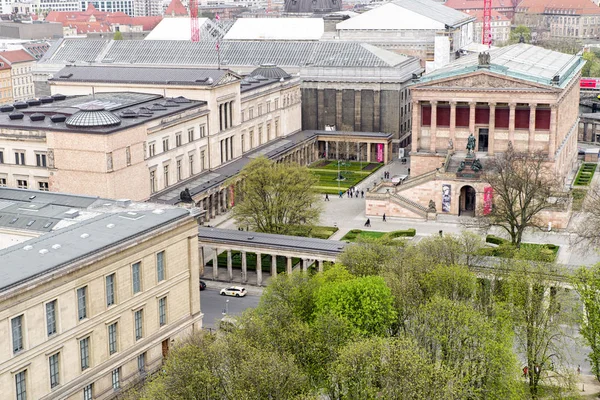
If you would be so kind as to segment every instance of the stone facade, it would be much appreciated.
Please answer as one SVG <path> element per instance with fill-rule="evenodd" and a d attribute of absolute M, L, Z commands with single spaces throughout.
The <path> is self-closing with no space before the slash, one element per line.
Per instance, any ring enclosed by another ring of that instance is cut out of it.
<path fill-rule="evenodd" d="M 202 315 L 200 311 L 197 223 L 193 218 L 188 217 L 122 243 L 112 245 L 104 253 L 87 256 L 81 260 L 71 262 L 57 270 L 50 276 L 30 279 L 16 288 L 4 292 L 0 304 L 0 344 L 0 385 L 3 389 L 3 398 L 17 399 L 17 382 L 21 381 L 28 399 L 110 399 L 130 384 L 159 369 L 174 341 L 202 328 Z M 135 263 L 140 263 L 140 292 L 133 292 L 132 270 Z M 112 276 L 115 303 L 107 306 L 107 279 Z M 160 279 L 158 269 L 158 257 L 164 257 L 164 279 Z M 16 335 L 22 335 L 22 346 L 14 352 Z M 87 288 L 82 303 L 77 298 L 81 288 Z M 82 318 L 78 311 L 81 304 L 85 303 L 86 315 Z M 136 331 L 136 312 L 142 316 L 138 326 L 140 330 Z M 49 303 L 52 308 L 52 325 L 49 323 Z M 113 325 L 116 329 L 113 336 L 109 333 Z M 12 321 L 19 321 L 20 330 Z M 108 343 L 114 338 L 114 348 Z"/>

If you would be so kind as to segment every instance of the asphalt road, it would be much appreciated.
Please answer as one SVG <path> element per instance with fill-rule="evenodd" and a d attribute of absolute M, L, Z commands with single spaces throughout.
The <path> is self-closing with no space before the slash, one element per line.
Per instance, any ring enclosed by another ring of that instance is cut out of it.
<path fill-rule="evenodd" d="M 257 306 L 260 298 L 260 294 L 250 291 L 245 297 L 239 298 L 228 296 L 222 296 L 219 294 L 220 288 L 212 288 L 210 287 L 213 282 L 207 282 L 208 288 L 200 292 L 201 306 L 201 310 L 204 314 L 203 325 L 206 328 L 213 328 L 217 327 L 218 320 L 222 319 L 225 308 L 228 310 L 228 315 L 241 315 L 244 310 L 248 308 L 253 308 Z"/>

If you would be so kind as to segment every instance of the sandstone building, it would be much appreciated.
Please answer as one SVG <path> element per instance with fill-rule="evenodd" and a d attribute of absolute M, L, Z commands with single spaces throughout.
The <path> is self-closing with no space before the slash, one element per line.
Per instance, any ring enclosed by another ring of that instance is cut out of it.
<path fill-rule="evenodd" d="M 486 159 L 506 150 L 510 143 L 517 152 L 542 151 L 547 157 L 547 162 L 554 174 L 567 184 L 566 178 L 576 167 L 578 125 L 579 79 L 583 62 L 580 57 L 560 53 L 525 44 L 518 44 L 490 51 L 488 60 L 484 54 L 465 57 L 444 68 L 424 76 L 411 88 L 413 105 L 413 140 L 411 152 L 411 177 L 406 184 L 393 189 L 380 187 L 379 193 L 374 193 L 367 199 L 367 214 L 424 218 L 434 217 L 436 213 L 463 215 L 481 212 L 486 188 L 477 175 L 467 176 L 458 170 L 460 162 L 465 160 L 467 140 L 471 133 L 475 139 L 475 155 L 485 167 Z M 436 210 L 429 210 L 431 199 Z M 560 226 L 564 219 L 554 221 Z"/>
<path fill-rule="evenodd" d="M 186 209 L 115 201 L 105 199 L 17 189 L 0 188 L 0 333 L 0 385 L 3 399 L 111 399 L 127 386 L 159 368 L 174 341 L 202 327 L 202 315 L 200 311 L 197 222 Z"/>

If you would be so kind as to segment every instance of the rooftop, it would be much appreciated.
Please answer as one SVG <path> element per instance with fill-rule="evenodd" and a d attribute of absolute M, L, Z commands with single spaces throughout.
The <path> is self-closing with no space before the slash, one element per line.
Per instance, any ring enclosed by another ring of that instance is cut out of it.
<path fill-rule="evenodd" d="M 446 0 L 444 5 L 451 8 L 459 10 L 475 10 L 479 9 L 483 10 L 484 6 L 484 0 Z M 492 9 L 514 9 L 514 5 L 512 0 L 492 0 Z"/>
<path fill-rule="evenodd" d="M 474 20 L 472 16 L 445 6 L 441 3 L 430 0 L 396 0 L 385 4 L 352 18 L 346 20 L 337 24 L 335 28 L 345 30 L 395 30 L 418 29 L 443 29 L 447 26 L 454 27 L 459 26 Z"/>
<path fill-rule="evenodd" d="M 210 228 L 200 227 L 198 236 L 200 241 L 204 240 L 212 242 L 231 244 L 243 244 L 271 248 L 279 248 L 289 250 L 311 251 L 319 253 L 327 253 L 334 256 L 340 254 L 348 244 L 342 241 L 310 238 L 255 232 L 240 231 L 227 229 Z"/>
<path fill-rule="evenodd" d="M 191 19 L 188 17 L 180 17 L 176 18 L 165 18 L 160 21 L 145 38 L 145 40 L 171 40 L 190 41 L 191 23 Z M 208 20 L 207 18 L 198 18 L 198 26 L 203 26 Z"/>
<path fill-rule="evenodd" d="M 24 50 L 13 50 L 11 51 L 6 51 L 0 52 L 0 58 L 9 64 L 13 64 L 17 63 L 26 62 L 36 61 L 36 58 L 31 55 L 31 54 Z"/>
<path fill-rule="evenodd" d="M 182 208 L 151 205 L 141 205 L 141 209 L 134 207 L 117 207 L 114 201 L 65 195 L 47 194 L 40 196 L 40 192 L 24 190 L 14 193 L 15 189 L 0 188 L 0 204 L 13 203 L 0 210 L 0 216 L 5 217 L 10 211 L 5 213 L 4 209 L 18 207 L 11 217 L 19 219 L 37 221 L 40 210 L 49 216 L 50 222 L 55 222 L 53 229 L 42 235 L 4 249 L 0 251 L 0 292 L 7 290 L 21 283 L 50 272 L 134 238 L 190 215 L 190 211 Z M 73 197 L 73 202 L 82 207 L 82 212 L 86 215 L 63 227 L 58 228 L 62 220 L 59 216 L 67 207 L 74 216 L 80 209 L 57 204 L 41 202 L 54 200 L 59 203 L 69 202 L 69 197 Z M 31 200 L 5 200 L 4 197 L 13 198 L 20 195 L 35 197 Z M 0 225 L 0 231 L 5 230 L 8 225 Z"/>
<path fill-rule="evenodd" d="M 581 15 L 596 15 L 600 14 L 600 8 L 592 0 L 522 0 L 516 8 L 517 12 L 531 13 L 536 14 L 558 14 Z"/>
<path fill-rule="evenodd" d="M 165 15 L 173 17 L 178 16 L 188 16 L 188 12 L 186 7 L 182 4 L 180 0 L 171 0 L 170 4 L 169 5 L 165 11 Z"/>
<path fill-rule="evenodd" d="M 0 127 L 8 129 L 69 131 L 81 133 L 102 134 L 107 134 L 135 126 L 150 121 L 179 113 L 183 111 L 206 105 L 205 101 L 190 100 L 182 97 L 174 98 L 164 98 L 158 95 L 128 92 L 114 92 L 112 93 L 98 93 L 94 95 L 68 97 L 61 95 L 56 95 L 26 102 L 17 102 L 13 105 L 5 105 L 0 107 Z"/>
<path fill-rule="evenodd" d="M 327 136 L 364 137 L 386 139 L 390 139 L 392 134 L 377 132 L 357 132 L 335 131 L 318 131 L 309 130 L 298 132 L 287 136 L 276 139 L 264 145 L 246 153 L 241 157 L 225 165 L 205 172 L 171 187 L 164 191 L 158 192 L 151 197 L 151 201 L 159 203 L 164 203 L 174 205 L 180 202 L 180 193 L 187 187 L 192 195 L 205 192 L 213 188 L 219 187 L 228 179 L 238 174 L 243 167 L 255 158 L 263 156 L 270 159 L 274 159 L 295 147 L 300 143 L 312 140 L 319 136 Z"/>
<path fill-rule="evenodd" d="M 323 36 L 324 30 L 324 22 L 322 18 L 241 18 L 237 20 L 224 37 L 225 40 L 318 40 Z"/>
<path fill-rule="evenodd" d="M 520 43 L 513 45 L 494 49 L 489 51 L 491 62 L 489 70 L 491 72 L 529 81 L 535 83 L 556 87 L 565 87 L 583 66 L 584 62 L 580 56 L 562 53 L 527 44 Z M 419 83 L 470 73 L 478 70 L 478 54 L 473 54 L 461 58 L 444 67 L 425 75 L 420 79 Z"/>
<path fill-rule="evenodd" d="M 222 66 L 242 66 L 255 67 L 268 63 L 273 63 L 283 68 L 311 65 L 318 66 L 357 67 L 394 67 L 413 59 L 412 58 L 362 43 L 352 42 L 315 41 L 225 41 L 220 44 L 220 58 Z M 66 38 L 58 40 L 46 53 L 41 62 L 56 64 L 92 63 L 105 64 L 192 66 L 217 66 L 219 56 L 213 42 L 199 42 L 168 40 L 120 40 L 122 41 Z"/>

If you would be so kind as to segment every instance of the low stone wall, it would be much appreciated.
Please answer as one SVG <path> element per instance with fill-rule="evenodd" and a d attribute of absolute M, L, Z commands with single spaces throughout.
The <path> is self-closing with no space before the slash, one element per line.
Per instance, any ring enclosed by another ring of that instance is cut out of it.
<path fill-rule="evenodd" d="M 371 199 L 367 198 L 366 203 L 366 213 L 367 217 L 382 217 L 385 212 L 386 216 L 418 219 L 423 220 L 423 217 L 387 199 Z"/>

